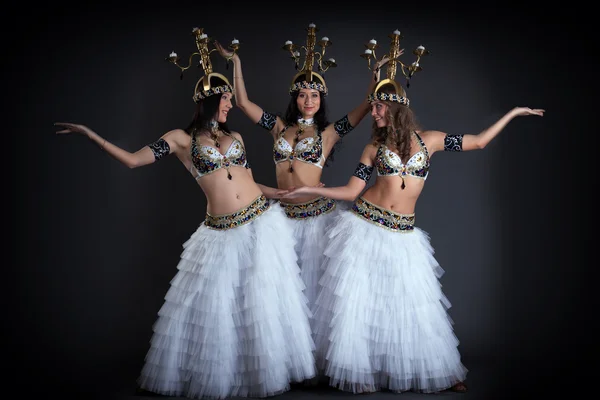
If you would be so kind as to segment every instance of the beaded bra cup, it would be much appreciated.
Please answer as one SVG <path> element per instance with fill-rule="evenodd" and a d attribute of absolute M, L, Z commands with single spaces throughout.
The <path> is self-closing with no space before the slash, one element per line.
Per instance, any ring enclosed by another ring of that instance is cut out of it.
<path fill-rule="evenodd" d="M 246 153 L 244 147 L 240 141 L 234 137 L 232 137 L 233 140 L 226 152 L 222 154 L 214 147 L 197 143 L 195 137 L 192 137 L 191 150 L 192 161 L 195 172 L 195 178 L 197 179 L 223 168 L 227 169 L 229 179 L 231 179 L 229 168 L 233 166 L 243 167 L 247 167 Z"/>
<path fill-rule="evenodd" d="M 427 178 L 430 165 L 430 157 L 424 143 L 418 134 L 415 132 L 412 134 L 416 137 L 420 147 L 419 151 L 412 155 L 405 165 L 398 154 L 390 150 L 387 146 L 383 144 L 379 146 L 375 159 L 375 165 L 379 176 L 410 176 L 423 179 Z"/>

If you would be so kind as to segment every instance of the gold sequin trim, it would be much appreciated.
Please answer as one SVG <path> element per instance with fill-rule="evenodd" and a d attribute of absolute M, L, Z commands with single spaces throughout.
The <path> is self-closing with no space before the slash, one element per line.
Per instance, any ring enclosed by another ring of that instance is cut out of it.
<path fill-rule="evenodd" d="M 396 232 L 411 232 L 414 230 L 415 214 L 400 214 L 384 208 L 377 206 L 361 197 L 359 197 L 354 203 L 351 209 L 355 214 L 372 223 L 389 230 Z"/>
<path fill-rule="evenodd" d="M 260 195 L 257 199 L 253 201 L 250 205 L 232 213 L 219 215 L 211 215 L 207 212 L 204 224 L 211 229 L 223 230 L 234 228 L 250 222 L 263 213 L 269 208 L 269 202 L 264 195 Z"/>
<path fill-rule="evenodd" d="M 304 219 L 325 214 L 335 209 L 336 204 L 335 200 L 323 197 L 304 203 L 294 204 L 280 202 L 280 205 L 283 207 L 288 218 L 295 219 Z"/>

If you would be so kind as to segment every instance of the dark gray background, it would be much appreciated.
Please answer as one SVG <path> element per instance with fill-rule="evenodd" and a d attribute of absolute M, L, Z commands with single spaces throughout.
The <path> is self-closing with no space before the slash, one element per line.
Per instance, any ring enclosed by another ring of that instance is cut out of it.
<path fill-rule="evenodd" d="M 293 12 L 257 4 L 185 2 L 140 7 L 118 4 L 67 6 L 57 2 L 7 11 L 18 28 L 4 28 L 5 119 L 12 149 L 6 152 L 15 195 L 9 215 L 18 238 L 7 270 L 16 275 L 4 284 L 17 292 L 5 301 L 8 313 L 4 325 L 17 340 L 9 349 L 16 386 L 23 391 L 50 390 L 67 394 L 110 392 L 133 385 L 148 347 L 152 326 L 174 273 L 183 244 L 204 218 L 205 201 L 201 190 L 175 157 L 137 170 L 128 170 L 82 137 L 54 136 L 53 121 L 83 122 L 111 142 L 133 152 L 171 129 L 185 127 L 193 115 L 192 91 L 200 71 L 190 70 L 181 82 L 177 68 L 163 60 L 172 50 L 183 56 L 195 51 L 191 29 L 197 25 L 222 43 L 238 38 L 249 97 L 266 110 L 283 113 L 288 101 L 287 87 L 295 72 L 292 61 L 281 48 L 285 40 L 304 43 L 306 26 L 312 21 L 333 43 L 328 52 L 340 65 L 324 74 L 329 88 L 330 121 L 342 117 L 363 99 L 370 74 L 361 55 L 368 40 L 375 37 L 386 51 L 391 30 L 403 31 L 404 61 L 413 62 L 409 51 L 422 44 L 431 50 L 408 91 L 411 104 L 424 127 L 452 133 L 478 133 L 516 105 L 547 109 L 545 117 L 518 117 L 482 152 L 435 154 L 429 177 L 417 207 L 417 225 L 429 233 L 438 260 L 446 271 L 441 283 L 453 306 L 450 310 L 466 368 L 484 364 L 492 367 L 489 388 L 550 393 L 567 385 L 571 391 L 589 387 L 587 366 L 594 357 L 590 288 L 592 260 L 583 259 L 594 231 L 584 231 L 596 181 L 587 175 L 595 148 L 595 78 L 590 60 L 592 22 L 585 8 L 546 9 L 533 3 L 517 6 L 489 3 L 484 7 L 392 3 L 362 3 L 355 9 L 299 3 Z M 229 126 L 243 134 L 257 182 L 275 185 L 270 136 L 236 109 L 229 115 Z M 323 182 L 330 186 L 346 183 L 371 132 L 369 115 L 344 141 L 332 166 L 324 169 Z M 215 53 L 214 68 L 231 78 L 232 72 Z"/>

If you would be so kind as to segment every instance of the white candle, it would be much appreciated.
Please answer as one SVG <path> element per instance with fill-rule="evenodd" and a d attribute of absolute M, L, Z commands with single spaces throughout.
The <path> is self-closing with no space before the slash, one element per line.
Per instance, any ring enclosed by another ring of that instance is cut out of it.
<path fill-rule="evenodd" d="M 401 33 L 400 31 L 396 29 L 396 30 L 393 31 L 393 34 L 398 35 L 402 34 Z"/>
<path fill-rule="evenodd" d="M 177 57 L 177 53 L 175 53 L 174 51 L 170 53 L 169 57 L 175 58 Z"/>
<path fill-rule="evenodd" d="M 425 47 L 421 45 L 420 44 L 417 48 L 417 50 L 421 50 L 419 51 L 425 50 Z"/>
<path fill-rule="evenodd" d="M 317 26 L 313 23 L 310 23 L 309 26 L 309 28 L 314 28 Z"/>
<path fill-rule="evenodd" d="M 374 39 L 372 39 L 368 42 L 371 44 L 377 44 L 377 41 Z"/>
<path fill-rule="evenodd" d="M 231 43 L 234 44 L 239 44 L 239 40 L 238 40 L 234 38 Z"/>
<path fill-rule="evenodd" d="M 414 62 L 411 64 L 415 67 L 418 67 L 419 65 L 419 63 L 415 61 L 416 62 Z"/>
<path fill-rule="evenodd" d="M 208 38 L 207 37 L 207 35 L 203 33 L 200 35 L 200 39 Z"/>
<path fill-rule="evenodd" d="M 294 56 L 299 57 L 300 56 L 300 52 L 299 51 L 295 51 L 294 54 Z"/>
<path fill-rule="evenodd" d="M 285 45 L 292 45 L 292 41 L 288 40 L 285 42 Z"/>
<path fill-rule="evenodd" d="M 329 58 L 328 62 L 329 60 L 331 63 L 335 63 L 335 59 L 333 58 Z"/>
<path fill-rule="evenodd" d="M 329 41 L 328 37 L 323 37 L 321 40 L 325 42 Z"/>
<path fill-rule="evenodd" d="M 372 50 L 369 49 L 365 49 L 364 53 L 367 54 L 372 54 Z"/>

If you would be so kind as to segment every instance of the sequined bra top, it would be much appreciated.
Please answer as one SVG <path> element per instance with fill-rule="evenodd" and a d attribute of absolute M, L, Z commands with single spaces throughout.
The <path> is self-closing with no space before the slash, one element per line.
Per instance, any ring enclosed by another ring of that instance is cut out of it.
<path fill-rule="evenodd" d="M 326 161 L 323 153 L 322 132 L 317 130 L 313 136 L 302 139 L 296 144 L 294 149 L 284 137 L 284 133 L 292 125 L 286 125 L 279 134 L 273 146 L 273 158 L 276 165 L 287 160 L 291 165 L 294 160 L 314 165 L 322 169 Z M 354 129 L 349 120 L 347 114 L 333 124 L 334 130 L 341 139 L 347 134 Z M 257 123 L 260 126 L 270 131 L 273 129 L 277 121 L 277 115 L 263 111 L 263 115 Z M 292 166 L 289 171 L 293 171 Z"/>
<path fill-rule="evenodd" d="M 199 144 L 197 144 L 195 137 L 192 136 L 191 148 L 192 164 L 192 174 L 198 179 L 225 167 L 229 173 L 229 168 L 236 166 L 249 168 L 244 147 L 239 140 L 232 136 L 233 140 L 225 154 L 221 154 L 216 147 Z"/>
<path fill-rule="evenodd" d="M 426 179 L 427 177 L 430 165 L 430 158 L 426 147 L 420 136 L 415 131 L 414 134 L 420 147 L 419 151 L 411 156 L 407 163 L 403 164 L 402 160 L 398 154 L 392 151 L 385 145 L 379 145 L 374 162 L 377 169 L 378 176 L 404 176 L 408 175 L 417 178 Z"/>
<path fill-rule="evenodd" d="M 296 160 L 323 168 L 325 160 L 323 155 L 322 134 L 318 129 L 313 136 L 306 137 L 299 141 L 298 142 L 294 149 L 284 137 L 284 133 L 291 125 L 287 125 L 280 133 L 278 138 L 275 142 L 273 148 L 273 158 L 276 165 L 282 162 Z"/>

